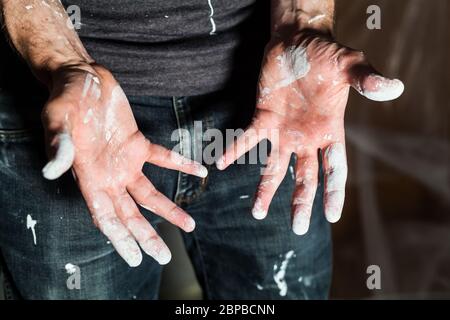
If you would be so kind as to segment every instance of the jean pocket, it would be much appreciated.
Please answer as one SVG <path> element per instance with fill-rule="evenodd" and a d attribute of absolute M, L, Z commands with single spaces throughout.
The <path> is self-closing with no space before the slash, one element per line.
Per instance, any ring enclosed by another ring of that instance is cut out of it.
<path fill-rule="evenodd" d="M 42 166 L 45 161 L 44 135 L 42 129 L 36 128 L 27 128 L 25 129 L 0 129 L 0 167 L 7 168 L 14 168 L 38 167 Z"/>

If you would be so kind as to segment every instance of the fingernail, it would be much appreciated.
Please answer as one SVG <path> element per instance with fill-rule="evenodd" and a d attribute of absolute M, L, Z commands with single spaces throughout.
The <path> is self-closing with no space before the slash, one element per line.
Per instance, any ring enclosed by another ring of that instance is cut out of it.
<path fill-rule="evenodd" d="M 256 207 L 252 209 L 252 214 L 255 219 L 259 220 L 263 220 L 267 215 L 267 211 L 266 211 Z"/>
<path fill-rule="evenodd" d="M 172 257 L 171 253 L 169 249 L 163 249 L 165 250 L 160 251 L 156 258 L 157 262 L 161 265 L 165 265 L 169 263 L 170 262 Z"/>
<path fill-rule="evenodd" d="M 192 217 L 188 217 L 185 222 L 184 225 L 184 230 L 187 232 L 191 232 L 195 229 L 196 225 L 195 221 Z"/>
<path fill-rule="evenodd" d="M 325 213 L 327 220 L 331 223 L 335 223 L 340 220 L 341 214 L 341 210 L 333 206 L 326 206 L 325 209 Z"/>
<path fill-rule="evenodd" d="M 206 178 L 208 174 L 208 172 L 207 168 L 203 166 L 199 166 L 197 173 L 198 176 L 202 178 Z"/>
<path fill-rule="evenodd" d="M 140 265 L 142 261 L 142 254 L 138 246 L 134 240 L 130 237 L 128 237 L 118 242 L 115 247 L 118 252 L 127 263 L 130 267 L 136 267 Z"/>
<path fill-rule="evenodd" d="M 225 167 L 225 160 L 223 156 L 219 158 L 216 162 L 216 166 L 219 170 L 223 170 Z"/>
<path fill-rule="evenodd" d="M 367 90 L 364 90 L 363 95 L 371 100 L 383 102 L 384 101 L 388 101 L 396 99 L 401 96 L 404 91 L 404 86 L 403 82 L 398 79 L 382 79 L 377 86 L 376 90 L 371 91 Z"/>
<path fill-rule="evenodd" d="M 294 213 L 293 223 L 292 228 L 293 228 L 293 232 L 298 235 L 302 235 L 306 234 L 309 228 L 309 217 L 300 212 L 296 213 Z"/>

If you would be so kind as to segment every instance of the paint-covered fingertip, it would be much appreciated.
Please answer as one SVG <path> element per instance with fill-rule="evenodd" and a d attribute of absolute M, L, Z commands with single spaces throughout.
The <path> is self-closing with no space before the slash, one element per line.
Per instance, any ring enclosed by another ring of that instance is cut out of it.
<path fill-rule="evenodd" d="M 49 161 L 44 167 L 41 172 L 42 172 L 43 177 L 48 180 L 54 180 L 60 177 L 61 175 L 60 173 L 53 169 L 54 165 L 54 161 Z"/>
<path fill-rule="evenodd" d="M 394 100 L 398 98 L 403 94 L 405 87 L 402 81 L 398 79 L 391 79 L 383 78 L 378 81 L 375 90 L 364 90 L 363 95 L 369 99 L 375 101 L 381 102 Z"/>
<path fill-rule="evenodd" d="M 163 250 L 159 253 L 157 257 L 155 257 L 155 258 L 160 265 L 166 265 L 171 261 L 172 257 L 171 253 L 169 249 L 165 250 Z"/>
<path fill-rule="evenodd" d="M 216 161 L 216 165 L 217 169 L 221 170 L 225 170 L 227 166 L 226 167 L 225 158 L 223 156 L 221 157 Z"/>
<path fill-rule="evenodd" d="M 137 267 L 142 263 L 142 259 L 143 259 L 142 255 L 140 252 L 137 254 L 131 254 L 125 257 L 124 258 L 128 265 L 133 268 Z"/>
<path fill-rule="evenodd" d="M 208 169 L 206 167 L 202 166 L 200 166 L 197 171 L 197 176 L 201 178 L 206 178 L 208 175 Z"/>
<path fill-rule="evenodd" d="M 183 230 L 188 233 L 193 232 L 195 230 L 196 224 L 195 220 L 191 217 L 187 219 L 184 225 Z"/>
<path fill-rule="evenodd" d="M 267 215 L 267 211 L 259 209 L 254 208 L 252 211 L 252 216 L 257 220 L 261 220 L 265 219 Z"/>
<path fill-rule="evenodd" d="M 325 210 L 325 214 L 327 221 L 331 223 L 335 223 L 339 221 L 341 217 L 341 213 L 340 211 L 333 208 L 326 208 Z"/>
<path fill-rule="evenodd" d="M 293 220 L 292 229 L 295 234 L 301 236 L 301 235 L 305 235 L 308 232 L 309 228 L 309 218 L 305 216 L 302 216 L 296 215 Z"/>

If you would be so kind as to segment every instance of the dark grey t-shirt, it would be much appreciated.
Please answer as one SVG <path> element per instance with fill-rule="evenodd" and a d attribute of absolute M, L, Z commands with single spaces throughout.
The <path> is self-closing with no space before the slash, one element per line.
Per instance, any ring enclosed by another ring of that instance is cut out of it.
<path fill-rule="evenodd" d="M 80 19 L 81 25 L 78 33 L 89 53 L 95 60 L 110 69 L 121 84 L 128 95 L 158 95 L 163 96 L 203 94 L 223 88 L 231 81 L 244 81 L 257 71 L 255 67 L 258 65 L 269 28 L 267 0 L 255 0 L 62 0 L 63 6 L 77 5 L 80 9 L 81 15 Z"/>

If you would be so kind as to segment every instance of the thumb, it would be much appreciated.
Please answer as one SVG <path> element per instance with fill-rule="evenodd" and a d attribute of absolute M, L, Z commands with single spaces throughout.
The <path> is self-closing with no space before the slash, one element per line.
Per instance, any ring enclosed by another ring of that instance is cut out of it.
<path fill-rule="evenodd" d="M 73 143 L 71 137 L 68 133 L 60 133 L 56 135 L 56 144 L 57 142 L 56 152 L 54 158 L 50 160 L 42 170 L 43 175 L 46 179 L 50 180 L 54 180 L 58 178 L 67 171 L 71 168 L 75 155 L 75 151 Z"/>
<path fill-rule="evenodd" d="M 404 90 L 404 86 L 403 82 L 397 79 L 390 79 L 383 76 L 374 69 L 374 68 L 364 61 L 352 64 L 348 69 L 349 84 L 362 95 L 371 100 L 376 101 L 388 101 L 396 99 L 401 96 Z"/>

